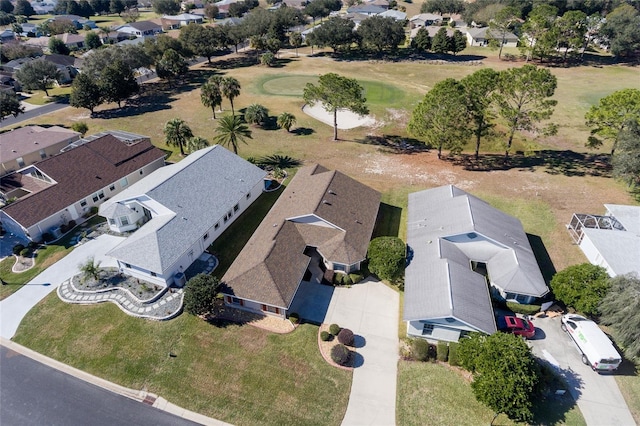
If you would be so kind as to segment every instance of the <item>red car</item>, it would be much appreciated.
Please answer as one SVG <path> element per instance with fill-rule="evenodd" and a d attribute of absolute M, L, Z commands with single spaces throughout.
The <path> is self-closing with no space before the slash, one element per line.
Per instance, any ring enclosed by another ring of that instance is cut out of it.
<path fill-rule="evenodd" d="M 498 317 L 497 326 L 500 331 L 512 333 L 516 335 L 525 337 L 527 339 L 532 339 L 535 335 L 535 328 L 532 322 L 529 320 L 522 319 L 515 316 L 502 316 Z"/>

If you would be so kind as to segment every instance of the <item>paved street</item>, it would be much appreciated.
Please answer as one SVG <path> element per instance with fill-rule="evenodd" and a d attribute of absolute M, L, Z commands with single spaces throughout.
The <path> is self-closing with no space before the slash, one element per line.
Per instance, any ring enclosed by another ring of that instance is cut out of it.
<path fill-rule="evenodd" d="M 68 103 L 59 103 L 50 103 L 43 106 L 28 110 L 23 114 L 19 114 L 17 117 L 9 116 L 0 121 L 0 128 L 8 127 L 30 119 L 56 111 L 64 108 L 69 107 Z"/>
<path fill-rule="evenodd" d="M 536 328 L 536 339 L 529 341 L 533 347 L 533 351 L 537 356 L 558 366 L 561 373 L 569 385 L 569 391 L 575 399 L 588 425 L 599 426 L 607 425 L 626 426 L 636 425 L 612 374 L 597 374 L 588 366 L 582 363 L 580 353 L 569 335 L 562 331 L 560 325 L 560 317 L 555 318 L 535 318 L 533 321 Z"/>
<path fill-rule="evenodd" d="M 0 380 L 0 424 L 10 426 L 48 425 L 83 426 L 89 424 L 95 426 L 135 425 L 139 426 L 150 425 L 194 425 L 198 424 L 126 397 L 116 394 L 52 368 L 0 345 L 0 357 L 1 361 Z"/>

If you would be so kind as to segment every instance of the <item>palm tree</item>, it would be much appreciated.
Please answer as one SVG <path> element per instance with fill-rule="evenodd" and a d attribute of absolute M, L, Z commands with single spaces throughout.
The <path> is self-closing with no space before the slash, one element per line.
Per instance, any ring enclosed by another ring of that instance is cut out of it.
<path fill-rule="evenodd" d="M 190 153 L 207 147 L 211 144 L 209 144 L 208 140 L 207 140 L 201 137 L 195 136 L 187 140 L 186 145 Z"/>
<path fill-rule="evenodd" d="M 289 132 L 291 127 L 296 123 L 296 118 L 293 114 L 286 112 L 282 112 L 277 118 L 277 125 L 282 128 L 286 129 L 287 132 Z"/>
<path fill-rule="evenodd" d="M 217 134 L 214 138 L 216 143 L 227 146 L 232 146 L 234 153 L 238 154 L 238 142 L 246 142 L 245 138 L 252 139 L 252 132 L 239 116 L 233 115 L 228 115 L 221 118 L 216 129 Z"/>
<path fill-rule="evenodd" d="M 221 81 L 221 91 L 224 97 L 228 98 L 230 102 L 232 110 L 232 115 L 236 116 L 235 115 L 233 99 L 240 95 L 240 91 L 241 87 L 239 81 L 232 77 L 224 77 Z"/>
<path fill-rule="evenodd" d="M 246 122 L 257 125 L 261 125 L 267 121 L 269 117 L 268 110 L 267 108 L 259 104 L 254 103 L 247 107 L 244 116 Z"/>
<path fill-rule="evenodd" d="M 211 107 L 213 114 L 213 119 L 216 119 L 215 110 L 215 106 L 221 105 L 222 101 L 222 95 L 220 85 L 216 83 L 210 79 L 210 80 L 203 84 L 201 88 L 201 100 L 202 104 L 206 107 Z"/>
<path fill-rule="evenodd" d="M 100 262 L 95 262 L 93 257 L 91 257 L 86 260 L 86 262 L 79 265 L 79 269 L 82 274 L 84 280 L 92 279 L 99 282 L 101 269 L 100 266 Z"/>
<path fill-rule="evenodd" d="M 185 155 L 184 146 L 189 138 L 193 137 L 193 134 L 190 128 L 185 121 L 179 118 L 174 118 L 166 123 L 164 127 L 164 132 L 167 145 L 174 146 L 179 146 L 182 157 Z"/>

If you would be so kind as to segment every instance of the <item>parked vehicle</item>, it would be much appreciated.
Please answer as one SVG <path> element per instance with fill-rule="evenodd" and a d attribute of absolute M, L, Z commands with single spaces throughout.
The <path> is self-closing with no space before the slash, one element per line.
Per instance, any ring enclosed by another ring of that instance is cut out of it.
<path fill-rule="evenodd" d="M 497 326 L 500 331 L 507 332 L 530 339 L 535 336 L 535 328 L 533 324 L 530 320 L 526 319 L 522 319 L 515 316 L 499 316 L 497 320 Z"/>
<path fill-rule="evenodd" d="M 570 335 L 576 344 L 582 354 L 582 361 L 594 370 L 599 372 L 616 370 L 622 361 L 621 357 L 606 334 L 600 329 L 596 323 L 582 316 L 575 314 L 567 314 L 562 316 L 561 321 L 561 328 Z"/>

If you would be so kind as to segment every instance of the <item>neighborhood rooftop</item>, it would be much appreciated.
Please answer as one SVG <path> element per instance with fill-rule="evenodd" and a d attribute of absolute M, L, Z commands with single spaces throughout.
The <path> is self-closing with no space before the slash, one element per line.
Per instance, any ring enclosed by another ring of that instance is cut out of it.
<path fill-rule="evenodd" d="M 43 149 L 69 139 L 75 135 L 80 135 L 76 132 L 59 126 L 46 127 L 36 126 L 27 126 L 0 134 L 0 158 L 3 163 L 23 156 L 29 153 Z"/>

